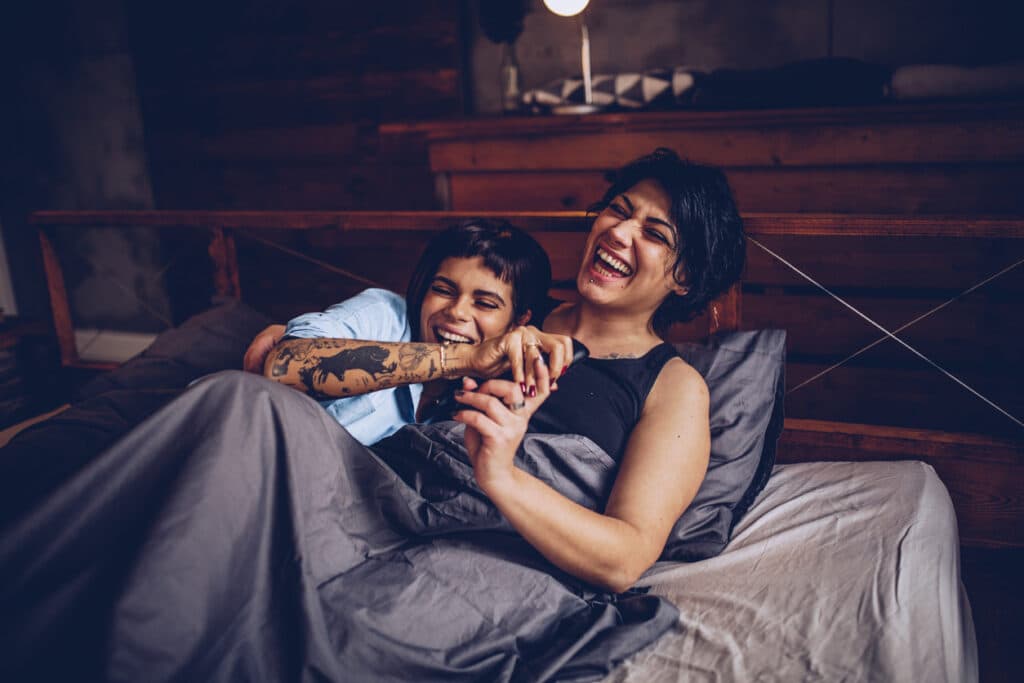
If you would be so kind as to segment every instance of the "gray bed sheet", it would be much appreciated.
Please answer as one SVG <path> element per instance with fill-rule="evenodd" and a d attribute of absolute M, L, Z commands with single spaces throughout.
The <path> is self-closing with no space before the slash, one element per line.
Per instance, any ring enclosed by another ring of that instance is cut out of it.
<path fill-rule="evenodd" d="M 747 681 L 978 681 L 976 641 L 970 608 L 960 577 L 958 532 L 955 515 L 947 490 L 929 465 L 916 461 L 807 463 L 776 466 L 767 487 L 735 530 L 733 538 L 721 556 L 692 564 L 658 563 L 641 582 L 676 605 L 681 613 L 674 629 L 630 658 L 603 680 L 610 682 Z"/>

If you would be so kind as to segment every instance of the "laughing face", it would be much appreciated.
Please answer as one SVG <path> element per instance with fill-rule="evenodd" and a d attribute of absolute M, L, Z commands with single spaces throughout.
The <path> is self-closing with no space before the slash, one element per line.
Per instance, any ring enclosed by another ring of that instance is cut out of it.
<path fill-rule="evenodd" d="M 640 182 L 612 200 L 595 220 L 588 238 L 583 260 L 577 278 L 577 286 L 580 293 L 587 300 L 652 315 L 669 293 L 684 294 L 687 288 L 674 280 L 673 269 L 677 252 L 678 232 L 669 217 L 669 197 L 658 182 L 648 179 Z"/>
<path fill-rule="evenodd" d="M 482 256 L 469 258 L 448 258 L 442 262 L 432 280 L 421 307 L 420 328 L 424 342 L 476 343 L 505 333 L 516 323 L 525 324 L 525 320 L 514 322 L 513 292 L 511 284 L 502 280 L 485 265 Z"/>

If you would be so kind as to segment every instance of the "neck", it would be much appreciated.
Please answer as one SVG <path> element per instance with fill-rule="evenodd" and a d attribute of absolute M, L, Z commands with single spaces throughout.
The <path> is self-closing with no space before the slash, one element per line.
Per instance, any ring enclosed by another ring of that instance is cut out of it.
<path fill-rule="evenodd" d="M 554 323 L 557 328 L 550 331 L 568 334 L 586 345 L 593 357 L 605 357 L 611 355 L 642 355 L 662 341 L 653 331 L 650 316 L 626 311 L 611 311 L 606 308 L 594 306 L 582 300 L 556 312 Z"/>

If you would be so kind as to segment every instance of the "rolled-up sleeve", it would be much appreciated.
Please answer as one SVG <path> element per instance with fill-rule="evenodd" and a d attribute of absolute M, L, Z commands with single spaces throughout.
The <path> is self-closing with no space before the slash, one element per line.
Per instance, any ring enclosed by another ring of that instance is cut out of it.
<path fill-rule="evenodd" d="M 406 313 L 406 304 L 404 298 L 387 290 L 371 288 L 343 302 L 336 304 L 321 312 L 303 314 L 288 322 L 285 333 L 285 338 L 332 338 L 363 339 L 379 341 L 410 341 L 411 332 Z"/>

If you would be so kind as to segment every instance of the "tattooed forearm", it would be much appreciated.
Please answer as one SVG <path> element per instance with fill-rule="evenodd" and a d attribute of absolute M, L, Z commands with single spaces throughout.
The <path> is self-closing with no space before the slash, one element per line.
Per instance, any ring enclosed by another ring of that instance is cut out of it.
<path fill-rule="evenodd" d="M 346 371 L 361 370 L 375 380 L 381 375 L 386 375 L 395 371 L 396 363 L 385 363 L 390 355 L 387 350 L 378 346 L 363 346 L 351 349 L 346 349 L 332 356 L 321 356 L 303 366 L 298 373 L 303 384 L 310 391 L 316 391 L 316 385 L 323 385 L 331 375 L 335 377 L 344 384 Z M 370 382 L 364 378 L 363 387 L 370 390 Z"/>
<path fill-rule="evenodd" d="M 338 339 L 305 339 L 287 341 L 276 348 L 267 367 L 268 377 L 294 387 L 317 399 L 336 398 L 340 396 L 360 394 L 405 384 L 420 383 L 436 378 L 440 373 L 434 357 L 441 355 L 437 345 L 414 343 L 388 343 Z"/>
<path fill-rule="evenodd" d="M 431 356 L 432 351 L 431 347 L 425 344 L 413 343 L 403 345 L 399 352 L 399 364 L 402 369 L 406 371 L 410 371 L 416 369 L 426 360 Z"/>

